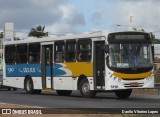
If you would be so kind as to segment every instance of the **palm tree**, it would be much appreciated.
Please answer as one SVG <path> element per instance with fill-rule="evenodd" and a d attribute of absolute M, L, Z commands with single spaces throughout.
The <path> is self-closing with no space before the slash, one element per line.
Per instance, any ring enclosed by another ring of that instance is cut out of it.
<path fill-rule="evenodd" d="M 29 36 L 33 36 L 39 38 L 46 36 L 48 36 L 48 32 L 44 32 L 45 26 L 41 27 L 43 26 L 39 26 L 35 28 L 32 28 L 28 35 Z"/>

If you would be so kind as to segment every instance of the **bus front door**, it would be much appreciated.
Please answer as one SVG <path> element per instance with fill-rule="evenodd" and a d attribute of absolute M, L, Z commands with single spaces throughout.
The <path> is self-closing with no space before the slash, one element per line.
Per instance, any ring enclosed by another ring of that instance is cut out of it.
<path fill-rule="evenodd" d="M 104 76 L 105 68 L 105 54 L 104 49 L 105 41 L 98 41 L 94 42 L 94 77 L 95 81 L 94 83 L 95 89 L 103 89 L 103 87 L 105 84 Z"/>
<path fill-rule="evenodd" d="M 53 66 L 52 62 L 53 58 L 53 45 L 42 45 L 42 88 L 45 89 L 53 89 L 53 84 L 52 86 L 53 80 Z"/>

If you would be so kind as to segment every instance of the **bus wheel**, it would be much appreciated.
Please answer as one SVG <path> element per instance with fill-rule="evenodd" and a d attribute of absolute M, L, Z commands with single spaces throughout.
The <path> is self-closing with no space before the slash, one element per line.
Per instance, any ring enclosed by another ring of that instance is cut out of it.
<path fill-rule="evenodd" d="M 35 92 L 34 88 L 33 87 L 33 82 L 31 78 L 30 77 L 26 79 L 25 82 L 24 88 L 25 88 L 26 93 L 30 94 L 34 94 Z"/>
<path fill-rule="evenodd" d="M 17 88 L 13 88 L 13 91 L 17 91 Z"/>
<path fill-rule="evenodd" d="M 115 91 L 116 96 L 121 99 L 125 99 L 129 97 L 131 95 L 132 91 L 132 89 L 127 89 L 123 90 L 119 90 Z"/>
<path fill-rule="evenodd" d="M 9 86 L 8 91 L 11 91 L 11 88 Z"/>
<path fill-rule="evenodd" d="M 72 92 L 72 90 L 56 90 L 57 94 L 61 96 L 69 96 Z"/>
<path fill-rule="evenodd" d="M 87 79 L 83 79 L 80 83 L 80 92 L 83 97 L 85 97 L 90 98 L 95 96 L 96 94 L 96 92 L 95 91 L 91 91 L 90 88 L 90 87 L 89 83 Z"/>

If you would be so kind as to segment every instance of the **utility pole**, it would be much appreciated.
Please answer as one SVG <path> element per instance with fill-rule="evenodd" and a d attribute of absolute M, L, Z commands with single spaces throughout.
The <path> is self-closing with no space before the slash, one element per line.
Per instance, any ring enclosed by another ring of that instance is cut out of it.
<path fill-rule="evenodd" d="M 129 31 L 132 31 L 132 26 L 133 16 L 130 16 L 129 19 Z"/>
<path fill-rule="evenodd" d="M 4 35 L 2 31 L 0 34 L 0 70 L 2 70 L 3 58 L 2 60 L 3 56 L 2 58 L 3 54 L 2 55 L 3 52 L 3 45 L 2 47 L 3 39 L 3 35 Z"/>

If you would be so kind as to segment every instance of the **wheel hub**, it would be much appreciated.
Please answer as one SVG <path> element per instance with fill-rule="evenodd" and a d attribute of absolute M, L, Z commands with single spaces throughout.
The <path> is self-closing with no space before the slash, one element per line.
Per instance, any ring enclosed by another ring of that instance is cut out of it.
<path fill-rule="evenodd" d="M 90 90 L 89 83 L 86 83 L 84 84 L 82 89 L 85 94 L 89 93 Z"/>
<path fill-rule="evenodd" d="M 31 88 L 31 84 L 29 80 L 28 80 L 26 84 L 26 87 L 29 92 Z"/>

